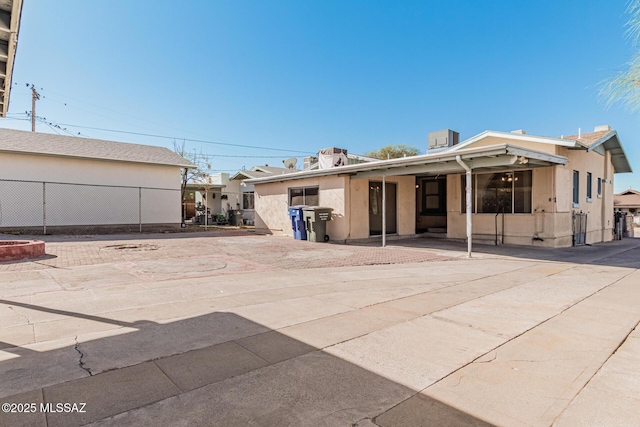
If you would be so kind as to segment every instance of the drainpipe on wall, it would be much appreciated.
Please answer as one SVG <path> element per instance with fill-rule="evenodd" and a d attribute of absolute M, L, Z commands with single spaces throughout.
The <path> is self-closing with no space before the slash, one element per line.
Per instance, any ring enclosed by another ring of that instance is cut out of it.
<path fill-rule="evenodd" d="M 472 258 L 472 205 L 471 201 L 472 193 L 472 181 L 471 168 L 467 164 L 463 162 L 460 155 L 457 155 L 456 158 L 457 163 L 465 169 L 466 173 L 466 228 L 468 248 L 467 258 Z"/>
<path fill-rule="evenodd" d="M 601 180 L 601 196 L 600 200 L 601 204 L 601 241 L 605 243 L 606 231 L 607 206 L 605 192 L 605 180 L 608 181 L 609 169 L 608 167 L 610 159 L 610 152 L 605 150 L 604 163 L 604 170 L 603 177 Z"/>
<path fill-rule="evenodd" d="M 385 175 L 382 175 L 382 247 L 386 247 L 386 186 Z"/>

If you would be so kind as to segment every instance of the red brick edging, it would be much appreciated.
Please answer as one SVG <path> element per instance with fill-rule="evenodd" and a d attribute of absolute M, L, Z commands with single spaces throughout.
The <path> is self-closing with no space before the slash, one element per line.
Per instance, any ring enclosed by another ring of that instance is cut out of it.
<path fill-rule="evenodd" d="M 0 262 L 19 260 L 29 258 L 36 258 L 45 255 L 45 244 L 43 241 L 35 240 L 13 240 L 9 241 L 0 241 Z"/>

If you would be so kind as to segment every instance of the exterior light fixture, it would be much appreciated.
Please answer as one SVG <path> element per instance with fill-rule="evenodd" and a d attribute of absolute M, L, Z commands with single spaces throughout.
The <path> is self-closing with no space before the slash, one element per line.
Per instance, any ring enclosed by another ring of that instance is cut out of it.
<path fill-rule="evenodd" d="M 514 177 L 513 174 L 509 173 L 507 173 L 501 177 L 501 180 L 504 182 L 508 182 L 517 181 L 518 179 L 518 177 Z"/>

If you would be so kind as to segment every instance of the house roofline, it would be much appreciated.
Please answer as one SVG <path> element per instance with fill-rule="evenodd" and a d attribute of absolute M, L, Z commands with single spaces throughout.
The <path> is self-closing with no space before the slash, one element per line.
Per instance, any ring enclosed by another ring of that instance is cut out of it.
<path fill-rule="evenodd" d="M 246 180 L 247 182 L 256 184 L 285 181 L 334 175 L 353 174 L 364 172 L 380 171 L 381 175 L 393 175 L 393 169 L 399 169 L 411 166 L 419 166 L 428 164 L 449 162 L 454 161 L 458 154 L 463 159 L 472 159 L 476 157 L 488 157 L 504 155 L 531 157 L 552 164 L 567 164 L 567 158 L 520 147 L 504 143 L 485 147 L 471 148 L 454 152 L 449 151 L 387 160 L 343 166 L 334 168 L 304 171 L 283 175 Z"/>
<path fill-rule="evenodd" d="M 625 151 L 620 142 L 617 131 L 613 130 L 599 139 L 588 147 L 587 152 L 592 151 L 601 146 L 606 150 L 611 152 L 612 158 L 612 162 L 614 165 L 614 169 L 615 173 L 632 173 L 633 171 Z"/>
<path fill-rule="evenodd" d="M 0 153 L 27 155 L 46 157 L 52 157 L 76 159 L 102 161 L 128 163 L 168 166 L 182 167 L 190 169 L 196 169 L 199 167 L 191 162 L 185 159 L 185 163 L 175 163 L 163 162 L 134 160 L 118 159 L 100 157 L 72 155 L 65 154 L 49 153 L 12 150 L 0 149 Z"/>
<path fill-rule="evenodd" d="M 528 142 L 534 142 L 569 147 L 574 147 L 579 144 L 577 141 L 570 139 L 566 139 L 549 137 L 514 133 L 498 131 L 487 130 L 449 148 L 441 151 L 444 152 L 450 152 L 457 151 L 465 147 L 488 137 L 493 137 Z"/>

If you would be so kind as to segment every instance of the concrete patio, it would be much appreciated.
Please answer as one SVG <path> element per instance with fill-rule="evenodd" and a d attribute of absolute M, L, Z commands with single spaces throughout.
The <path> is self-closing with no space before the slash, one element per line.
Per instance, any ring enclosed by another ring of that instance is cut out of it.
<path fill-rule="evenodd" d="M 640 415 L 640 238 L 593 246 L 565 249 L 477 246 L 474 259 L 465 259 L 465 244 L 421 239 L 390 241 L 390 246 L 317 244 L 238 231 L 166 235 L 47 237 L 47 257 L 31 261 L 0 264 L 0 403 L 35 403 L 36 410 L 29 413 L 0 413 L 0 426 L 141 425 L 200 425 L 453 426 L 517 426 L 636 425 Z M 84 412 L 42 411 L 59 403 L 85 403 Z"/>

